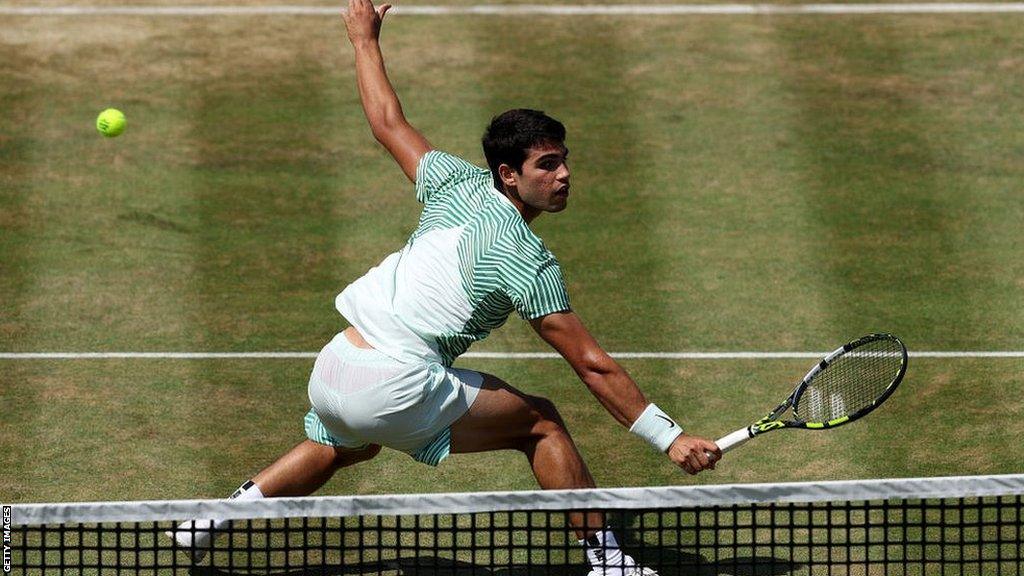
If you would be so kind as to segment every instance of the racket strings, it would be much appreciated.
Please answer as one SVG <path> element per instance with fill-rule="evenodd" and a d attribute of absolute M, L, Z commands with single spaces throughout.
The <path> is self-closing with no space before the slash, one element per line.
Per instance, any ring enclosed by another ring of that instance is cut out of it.
<path fill-rule="evenodd" d="M 871 406 L 883 395 L 899 374 L 904 361 L 902 344 L 896 340 L 885 338 L 870 341 L 837 357 L 828 366 L 813 377 L 794 407 L 794 413 L 797 419 L 806 422 L 828 422 L 853 415 Z"/>

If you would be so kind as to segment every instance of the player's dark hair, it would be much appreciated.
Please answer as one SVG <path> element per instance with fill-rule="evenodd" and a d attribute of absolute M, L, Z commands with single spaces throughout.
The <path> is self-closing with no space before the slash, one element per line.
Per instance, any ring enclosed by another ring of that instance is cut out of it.
<path fill-rule="evenodd" d="M 499 190 L 504 190 L 497 168 L 502 164 L 507 164 L 518 173 L 522 173 L 522 167 L 531 147 L 546 144 L 560 145 L 564 142 L 566 131 L 564 125 L 540 111 L 528 109 L 513 109 L 502 113 L 492 119 L 482 138 L 482 144 L 487 162 L 492 174 L 495 187 Z"/>

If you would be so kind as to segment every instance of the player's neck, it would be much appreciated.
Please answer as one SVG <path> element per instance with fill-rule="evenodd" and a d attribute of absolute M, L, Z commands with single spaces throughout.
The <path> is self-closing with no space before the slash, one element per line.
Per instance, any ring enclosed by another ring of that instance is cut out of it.
<path fill-rule="evenodd" d="M 543 212 L 541 210 L 528 205 L 520 199 L 518 195 L 514 191 L 510 191 L 506 189 L 502 193 L 514 206 L 528 225 L 538 216 Z"/>

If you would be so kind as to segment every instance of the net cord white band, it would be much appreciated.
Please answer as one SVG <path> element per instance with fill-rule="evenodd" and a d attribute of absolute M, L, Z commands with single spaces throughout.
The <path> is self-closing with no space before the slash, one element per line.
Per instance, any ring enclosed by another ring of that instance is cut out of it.
<path fill-rule="evenodd" d="M 654 508 L 724 506 L 751 503 L 795 503 L 882 500 L 893 498 L 957 498 L 1024 494 L 1024 474 L 1006 475 L 756 484 L 537 491 L 280 498 L 249 501 L 225 500 L 201 500 L 36 504 L 14 504 L 12 512 L 12 526 L 69 523 L 181 521 L 185 519 L 213 517 L 227 519 L 330 517 L 366 515 L 412 515 L 466 513 L 496 511 L 588 509 L 645 509 Z"/>

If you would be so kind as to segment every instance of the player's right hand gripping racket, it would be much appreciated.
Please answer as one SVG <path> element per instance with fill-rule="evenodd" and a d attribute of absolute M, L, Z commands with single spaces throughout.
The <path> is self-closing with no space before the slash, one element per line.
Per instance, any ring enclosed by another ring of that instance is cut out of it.
<path fill-rule="evenodd" d="M 851 422 L 871 412 L 891 395 L 903 378 L 907 364 L 907 350 L 898 337 L 888 334 L 871 334 L 850 342 L 827 355 L 809 371 L 787 400 L 757 422 L 721 438 L 716 443 L 724 453 L 763 433 L 782 428 L 817 429 L 829 429 Z M 785 412 L 792 407 L 792 418 L 784 419 Z"/>

